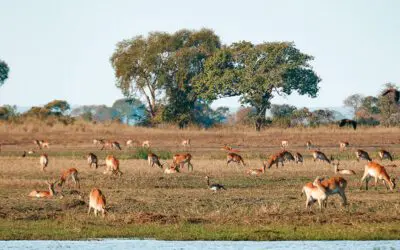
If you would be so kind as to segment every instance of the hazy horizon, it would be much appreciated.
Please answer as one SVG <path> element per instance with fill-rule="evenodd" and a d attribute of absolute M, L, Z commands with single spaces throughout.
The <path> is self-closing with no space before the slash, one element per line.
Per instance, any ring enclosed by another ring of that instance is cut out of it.
<path fill-rule="evenodd" d="M 156 2 L 152 1 L 60 1 L 43 0 L 39 1 L 3 1 L 0 5 L 0 22 L 2 26 L 2 38 L 0 42 L 0 58 L 10 66 L 10 77 L 0 89 L 0 105 L 7 104 L 22 106 L 39 106 L 55 99 L 61 99 L 75 105 L 105 104 L 109 106 L 116 100 L 123 97 L 119 89 L 115 87 L 114 73 L 109 60 L 117 42 L 139 35 L 146 35 L 152 31 L 174 32 L 180 29 L 199 29 L 203 27 L 213 29 L 225 45 L 242 39 L 257 43 L 265 41 L 293 41 L 300 50 L 315 57 L 312 63 L 315 71 L 322 78 L 319 95 L 316 99 L 294 95 L 286 98 L 276 97 L 271 102 L 277 104 L 287 103 L 299 107 L 337 107 L 342 106 L 343 99 L 352 94 L 376 95 L 386 82 L 399 83 L 399 64 L 400 50 L 396 48 L 400 41 L 400 18 L 397 13 L 400 8 L 400 1 L 247 1 L 244 6 L 243 1 L 205 1 L 189 4 L 185 1 Z M 214 101 L 213 107 L 220 106 L 239 107 L 238 97 Z"/>

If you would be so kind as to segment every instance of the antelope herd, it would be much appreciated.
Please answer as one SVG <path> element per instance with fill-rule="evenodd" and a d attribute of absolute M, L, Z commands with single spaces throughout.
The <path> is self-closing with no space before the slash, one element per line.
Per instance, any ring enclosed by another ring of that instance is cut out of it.
<path fill-rule="evenodd" d="M 329 196 L 336 194 L 340 195 L 343 205 L 347 205 L 347 199 L 345 193 L 347 182 L 341 175 L 356 175 L 356 171 L 349 169 L 339 169 L 340 161 L 335 159 L 331 156 L 330 158 L 310 141 L 306 141 L 306 149 L 309 151 L 314 162 L 316 161 L 327 164 L 332 165 L 333 169 L 334 177 L 316 177 L 313 182 L 309 182 L 304 185 L 301 192 L 306 195 L 306 210 L 311 209 L 312 204 L 317 202 L 320 210 L 327 207 L 327 201 Z M 171 164 L 164 169 L 165 162 L 161 163 L 160 158 L 150 150 L 150 141 L 146 140 L 141 142 L 130 139 L 125 142 L 128 149 L 140 145 L 148 151 L 147 159 L 149 167 L 154 167 L 154 165 L 163 170 L 164 174 L 176 174 L 187 165 L 188 172 L 193 172 L 192 157 L 191 153 L 182 153 L 173 155 Z M 365 166 L 363 175 L 360 181 L 360 190 L 365 182 L 366 191 L 368 188 L 368 182 L 370 178 L 374 178 L 375 190 L 380 179 L 387 189 L 394 190 L 396 185 L 395 178 L 390 177 L 384 166 L 372 160 L 368 153 L 361 149 L 356 149 L 355 154 L 357 161 L 363 160 L 367 161 Z M 283 140 L 280 145 L 281 150 L 271 155 L 267 160 L 263 161 L 262 167 L 258 168 L 249 169 L 244 172 L 251 176 L 259 176 L 265 174 L 266 169 L 270 169 L 274 165 L 278 168 L 279 164 L 283 167 L 285 162 L 293 161 L 297 164 L 300 163 L 304 164 L 304 159 L 302 154 L 298 152 L 292 153 L 288 151 L 289 145 L 289 140 Z M 58 186 L 61 187 L 67 182 L 73 182 L 75 188 L 80 189 L 80 180 L 78 176 L 78 170 L 75 168 L 69 168 L 63 172 L 59 180 L 57 181 L 45 181 L 48 187 L 48 191 L 41 191 L 33 190 L 27 196 L 38 198 L 50 198 L 56 195 L 55 184 L 58 182 Z M 101 166 L 105 166 L 104 174 L 109 174 L 121 177 L 120 162 L 114 155 L 106 155 L 105 164 L 100 165 L 97 156 L 93 153 L 88 153 L 85 157 L 90 168 Z M 104 195 L 98 188 L 93 188 L 89 195 L 89 204 L 88 215 L 92 208 L 96 216 L 99 211 L 105 217 L 106 209 L 106 200 Z M 231 147 L 225 144 L 221 149 L 227 152 L 226 161 L 227 167 L 231 163 L 245 167 L 246 165 L 241 155 L 239 155 L 240 150 Z M 94 139 L 92 144 L 101 146 L 100 150 L 122 150 L 120 144 L 116 141 L 100 139 Z M 215 183 L 211 184 L 208 176 L 206 176 L 207 186 L 212 191 L 226 190 L 224 185 Z M 393 157 L 389 151 L 382 149 L 378 151 L 379 159 L 393 161 Z M 48 156 L 45 152 L 40 155 L 40 162 L 41 170 L 45 171 L 49 162 Z M 49 142 L 41 140 L 34 140 L 34 144 L 41 150 L 46 148 L 49 149 Z M 350 145 L 348 141 L 339 141 L 339 153 L 348 150 Z M 185 148 L 191 147 L 191 139 L 185 139 L 179 144 Z M 24 150 L 23 158 L 27 154 Z M 388 165 L 394 167 L 397 165 Z"/>

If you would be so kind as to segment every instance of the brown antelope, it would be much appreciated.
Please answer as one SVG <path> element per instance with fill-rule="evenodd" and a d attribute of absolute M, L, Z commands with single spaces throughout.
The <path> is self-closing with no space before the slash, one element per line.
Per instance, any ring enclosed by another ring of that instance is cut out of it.
<path fill-rule="evenodd" d="M 263 174 L 265 171 L 264 167 L 257 169 L 250 169 L 246 171 L 246 174 L 256 176 Z"/>
<path fill-rule="evenodd" d="M 30 192 L 28 196 L 32 197 L 43 198 L 49 198 L 54 196 L 55 194 L 54 186 L 56 182 L 52 182 L 46 181 L 47 186 L 48 184 L 49 191 L 42 191 L 34 190 Z"/>
<path fill-rule="evenodd" d="M 152 166 L 157 165 L 158 167 L 162 169 L 164 164 L 161 164 L 159 160 L 159 158 L 156 154 L 152 153 L 149 153 L 147 159 L 148 157 L 148 162 L 149 166 L 154 167 Z"/>
<path fill-rule="evenodd" d="M 369 161 L 373 161 L 372 160 L 367 152 L 363 150 L 359 149 L 355 152 L 356 158 L 357 156 L 357 161 L 361 160 L 360 159 Z"/>
<path fill-rule="evenodd" d="M 98 167 L 98 159 L 96 155 L 92 153 L 88 153 L 86 157 L 87 157 L 87 161 L 90 168 L 93 166 L 91 165 L 95 165 L 95 169 L 99 168 Z"/>
<path fill-rule="evenodd" d="M 316 160 L 323 161 L 324 161 L 330 164 L 331 162 L 326 155 L 322 152 L 318 150 L 316 150 L 312 151 L 312 152 L 314 163 Z"/>
<path fill-rule="evenodd" d="M 338 194 L 341 196 L 342 200 L 342 204 L 343 206 L 347 205 L 347 198 L 345 194 L 345 190 L 347 186 L 347 182 L 343 177 L 337 176 L 332 177 L 327 179 L 326 177 L 321 183 L 323 187 L 324 186 L 326 190 L 326 194 L 329 196 L 336 194 Z"/>
<path fill-rule="evenodd" d="M 45 169 L 47 166 L 49 161 L 48 160 L 48 156 L 45 152 L 44 154 L 41 154 L 40 158 L 39 162 L 40 160 L 41 170 L 44 171 L 45 171 Z"/>
<path fill-rule="evenodd" d="M 142 142 L 142 147 L 146 147 L 149 148 L 150 146 L 150 141 L 148 140 Z"/>
<path fill-rule="evenodd" d="M 108 155 L 106 158 L 106 168 L 104 172 L 104 174 L 108 174 L 106 173 L 111 172 L 113 174 L 121 176 L 123 173 L 120 171 L 119 166 L 119 160 L 115 157 L 112 155 Z"/>
<path fill-rule="evenodd" d="M 165 169 L 164 172 L 166 174 L 170 174 L 179 173 L 179 169 L 176 165 L 172 164 L 171 163 L 170 167 Z"/>
<path fill-rule="evenodd" d="M 97 216 L 97 212 L 101 212 L 103 217 L 104 217 L 106 212 L 107 212 L 105 207 L 106 205 L 106 201 L 105 197 L 99 189 L 95 188 L 93 188 L 90 193 L 89 196 L 89 204 L 88 215 L 90 214 L 91 208 L 93 208 L 95 216 Z"/>
<path fill-rule="evenodd" d="M 242 164 L 242 166 L 245 166 L 245 164 L 242 157 L 238 154 L 231 152 L 227 154 L 227 167 L 230 162 L 236 162 L 238 164 Z"/>
<path fill-rule="evenodd" d="M 295 161 L 295 159 L 293 155 L 293 154 L 288 151 L 284 150 L 283 151 L 282 149 L 281 154 L 283 157 L 285 161 Z"/>
<path fill-rule="evenodd" d="M 38 146 L 39 149 L 45 148 L 49 148 L 49 143 L 48 141 L 38 140 L 34 140 L 33 143 Z"/>
<path fill-rule="evenodd" d="M 381 160 L 382 161 L 383 159 L 387 159 L 391 161 L 393 161 L 393 159 L 392 155 L 388 151 L 381 149 L 378 153 Z"/>
<path fill-rule="evenodd" d="M 226 144 L 220 149 L 223 150 L 230 152 L 237 153 L 241 151 L 237 149 L 234 149 Z"/>
<path fill-rule="evenodd" d="M 192 157 L 190 153 L 185 153 L 187 154 L 175 154 L 173 157 L 173 163 L 176 167 L 177 166 L 179 165 L 180 168 L 183 168 L 185 164 L 186 163 L 187 163 L 188 169 L 188 171 L 193 171 L 193 166 L 190 161 Z"/>
<path fill-rule="evenodd" d="M 101 150 L 109 148 L 112 149 L 117 149 L 122 150 L 120 144 L 116 141 L 107 141 L 102 144 L 103 145 L 101 149 Z"/>
<path fill-rule="evenodd" d="M 339 169 L 338 167 L 340 163 L 339 162 L 338 160 L 336 163 L 332 162 L 332 164 L 334 167 L 334 172 L 335 174 L 350 175 L 354 175 L 356 174 L 355 171 L 346 169 Z"/>
<path fill-rule="evenodd" d="M 339 144 L 339 150 L 341 151 L 345 151 L 349 146 L 349 142 L 345 141 L 340 141 Z"/>
<path fill-rule="evenodd" d="M 126 141 L 126 146 L 129 148 L 135 147 L 134 146 L 136 143 L 137 142 L 131 139 L 130 139 Z"/>
<path fill-rule="evenodd" d="M 220 190 L 226 190 L 226 189 L 223 185 L 216 183 L 210 184 L 209 178 L 210 179 L 208 176 L 205 177 L 207 181 L 207 187 L 211 190 L 215 192 L 216 192 Z"/>
<path fill-rule="evenodd" d="M 285 149 L 289 146 L 289 142 L 287 140 L 283 140 L 282 142 L 281 140 L 281 148 Z"/>
<path fill-rule="evenodd" d="M 311 141 L 307 141 L 306 146 L 308 150 L 311 150 L 313 146 Z"/>
<path fill-rule="evenodd" d="M 301 163 L 303 163 L 303 156 L 298 152 L 297 151 L 294 155 L 294 159 L 296 164 Z"/>
<path fill-rule="evenodd" d="M 182 146 L 185 147 L 190 147 L 191 145 L 191 140 L 189 139 L 185 139 L 187 140 L 183 140 L 181 143 Z"/>
<path fill-rule="evenodd" d="M 263 167 L 264 169 L 267 168 L 269 169 L 274 163 L 276 166 L 277 169 L 280 161 L 282 168 L 284 165 L 284 154 L 283 156 L 282 152 L 280 152 L 270 156 L 268 160 L 263 162 Z"/>
<path fill-rule="evenodd" d="M 317 177 L 314 181 L 313 183 L 307 183 L 304 187 L 303 185 L 302 194 L 306 194 L 306 209 L 310 208 L 311 210 L 311 205 L 316 201 L 314 200 L 318 201 L 320 211 L 321 210 L 323 205 L 326 209 L 327 201 L 327 193 L 326 188 L 322 185 L 320 177 Z"/>
<path fill-rule="evenodd" d="M 363 176 L 361 180 L 360 190 L 361 188 L 362 190 L 362 185 L 365 179 L 366 185 L 366 190 L 368 190 L 368 181 L 371 176 L 375 179 L 375 189 L 377 189 L 377 185 L 378 179 L 382 181 L 386 188 L 391 190 L 392 192 L 395 187 L 395 178 L 391 179 L 387 173 L 385 168 L 381 165 L 375 162 L 369 161 L 365 167 L 365 168 Z"/>
<path fill-rule="evenodd" d="M 59 186 L 61 187 L 67 180 L 68 179 L 72 179 L 73 183 L 74 181 L 75 187 L 81 188 L 80 187 L 80 185 L 78 176 L 78 172 L 76 168 L 71 168 L 69 169 L 64 171 L 61 176 L 58 185 Z"/>
<path fill-rule="evenodd" d="M 104 140 L 105 139 L 93 139 L 93 144 L 96 145 L 103 145 L 105 143 Z"/>

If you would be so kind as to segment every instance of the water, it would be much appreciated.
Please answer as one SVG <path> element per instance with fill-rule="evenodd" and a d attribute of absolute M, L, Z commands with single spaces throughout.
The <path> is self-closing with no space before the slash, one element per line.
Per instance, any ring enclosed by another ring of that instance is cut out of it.
<path fill-rule="evenodd" d="M 89 249 L 94 249 L 98 250 L 103 249 L 178 249 L 201 250 L 216 249 L 220 250 L 239 249 L 244 250 L 249 249 L 279 249 L 284 250 L 293 249 L 297 250 L 308 249 L 347 249 L 370 249 L 379 250 L 400 249 L 400 241 L 273 241 L 269 242 L 243 241 L 166 241 L 150 240 L 106 239 L 104 240 L 74 241 L 0 241 L 0 249 L 29 249 L 33 250 L 40 249 L 78 249 L 82 250 Z"/>

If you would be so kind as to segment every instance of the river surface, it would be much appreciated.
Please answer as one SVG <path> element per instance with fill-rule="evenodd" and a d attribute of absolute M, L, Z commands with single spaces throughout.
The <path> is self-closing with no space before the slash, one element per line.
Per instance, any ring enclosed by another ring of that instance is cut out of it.
<path fill-rule="evenodd" d="M 170 241 L 148 240 L 114 239 L 105 239 L 102 240 L 68 241 L 53 241 L 49 240 L 37 241 L 0 241 L 0 249 L 30 249 L 34 250 L 38 249 L 77 249 L 81 250 L 90 249 L 175 249 L 203 250 L 214 249 L 222 250 L 237 249 L 245 250 L 262 249 L 279 249 L 284 250 L 293 249 L 297 250 L 322 249 L 362 249 L 385 250 L 400 249 L 400 241 L 268 241 L 261 242 L 251 241 Z"/>

